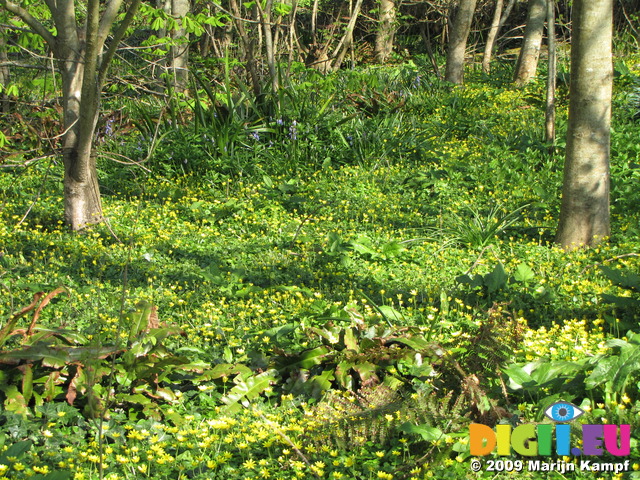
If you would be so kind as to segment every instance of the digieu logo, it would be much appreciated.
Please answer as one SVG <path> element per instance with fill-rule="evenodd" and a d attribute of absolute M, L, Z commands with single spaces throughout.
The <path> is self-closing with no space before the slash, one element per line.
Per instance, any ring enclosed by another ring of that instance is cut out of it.
<path fill-rule="evenodd" d="M 469 441 L 471 456 L 487 456 L 497 448 L 497 455 L 508 456 L 514 452 L 523 456 L 549 456 L 555 454 L 562 456 L 601 456 L 605 451 L 614 456 L 628 456 L 630 452 L 630 442 L 631 434 L 630 425 L 596 424 L 584 424 L 580 426 L 583 448 L 571 447 L 571 425 L 563 422 L 571 422 L 585 413 L 581 408 L 568 402 L 560 401 L 545 409 L 545 415 L 555 423 L 523 424 L 514 428 L 510 425 L 496 425 L 495 430 L 483 424 L 471 424 Z"/>

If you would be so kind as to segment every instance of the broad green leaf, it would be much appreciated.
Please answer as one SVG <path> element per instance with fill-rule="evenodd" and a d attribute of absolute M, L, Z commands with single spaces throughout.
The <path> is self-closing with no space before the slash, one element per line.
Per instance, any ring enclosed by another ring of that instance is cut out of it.
<path fill-rule="evenodd" d="M 293 370 L 301 368 L 304 369 L 309 369 L 315 365 L 321 364 L 333 351 L 329 346 L 321 346 L 304 352 L 300 355 L 295 357 L 281 359 L 282 367 L 287 370 Z"/>
<path fill-rule="evenodd" d="M 360 350 L 357 337 L 354 328 L 344 328 L 344 334 L 343 339 L 346 349 L 356 351 L 354 352 L 359 352 Z"/>
<path fill-rule="evenodd" d="M 377 307 L 378 310 L 384 318 L 388 321 L 392 323 L 395 321 L 400 321 L 405 319 L 404 315 L 400 312 L 392 307 L 387 305 L 382 305 Z"/>
<path fill-rule="evenodd" d="M 33 368 L 31 364 L 28 364 L 21 367 L 23 375 L 22 378 L 22 393 L 27 405 L 31 399 L 33 391 Z"/>
<path fill-rule="evenodd" d="M 31 440 L 27 440 L 23 441 L 19 441 L 10 446 L 9 448 L 0 455 L 0 464 L 6 465 L 10 464 L 7 459 L 12 457 L 19 458 L 30 449 L 33 443 Z"/>
<path fill-rule="evenodd" d="M 265 391 L 276 378 L 276 372 L 272 370 L 244 379 L 237 377 L 233 380 L 238 384 L 230 390 L 231 391 L 220 400 L 227 405 L 223 410 L 227 413 L 234 413 L 239 411 L 244 404 L 245 406 Z"/>
<path fill-rule="evenodd" d="M 442 438 L 444 434 L 439 428 L 426 425 L 415 425 L 409 422 L 406 422 L 399 427 L 399 430 L 405 433 L 410 433 L 420 435 L 425 441 L 430 442 L 436 441 Z"/>
<path fill-rule="evenodd" d="M 488 293 L 493 293 L 499 290 L 507 284 L 508 277 L 502 265 L 498 264 L 491 273 L 484 277 L 484 282 L 487 287 Z"/>
<path fill-rule="evenodd" d="M 331 369 L 327 369 L 322 372 L 322 374 L 311 377 L 308 382 L 311 387 L 309 392 L 313 397 L 318 398 L 325 392 L 331 389 L 332 383 L 331 383 L 334 378 L 334 371 Z"/>
<path fill-rule="evenodd" d="M 607 382 L 613 378 L 618 367 L 618 363 L 619 359 L 618 356 L 609 356 L 603 358 L 598 361 L 593 371 L 585 381 L 586 388 L 590 390 L 603 383 Z"/>
<path fill-rule="evenodd" d="M 405 247 L 400 243 L 396 241 L 392 241 L 387 243 L 383 244 L 382 249 L 382 254 L 387 257 L 394 257 L 398 255 L 405 250 Z"/>
<path fill-rule="evenodd" d="M 335 373 L 335 378 L 339 385 L 343 388 L 350 390 L 353 388 L 353 379 L 350 372 L 353 365 L 352 361 L 345 360 L 341 362 L 336 366 Z"/>
<path fill-rule="evenodd" d="M 532 378 L 530 374 L 521 367 L 515 364 L 503 369 L 503 373 L 507 375 L 509 379 L 509 386 L 514 389 L 517 390 L 527 386 L 535 385 L 535 382 Z"/>
<path fill-rule="evenodd" d="M 514 277 L 516 281 L 525 283 L 533 279 L 535 275 L 532 269 L 528 265 L 521 263 L 517 268 Z"/>
<path fill-rule="evenodd" d="M 378 377 L 376 374 L 377 366 L 369 362 L 359 362 L 361 363 L 354 364 L 352 368 L 357 372 L 361 379 L 363 384 L 369 384 L 373 382 L 377 383 Z"/>
<path fill-rule="evenodd" d="M 573 376 L 575 372 L 583 368 L 579 365 L 571 362 L 547 362 L 543 363 L 532 371 L 530 375 L 532 379 L 540 386 L 552 381 L 565 378 L 569 376 Z"/>
<path fill-rule="evenodd" d="M 640 290 L 640 275 L 633 273 L 611 268 L 606 266 L 600 266 L 601 271 L 615 284 L 621 287 L 630 289 L 635 290 Z"/>

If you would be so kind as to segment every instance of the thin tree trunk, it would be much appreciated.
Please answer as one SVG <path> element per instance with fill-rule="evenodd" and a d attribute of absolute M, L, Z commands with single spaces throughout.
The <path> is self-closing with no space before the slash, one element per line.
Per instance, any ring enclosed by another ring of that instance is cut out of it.
<path fill-rule="evenodd" d="M 612 48 L 613 0 L 575 0 L 573 6 L 569 117 L 560 220 L 556 239 L 558 243 L 568 250 L 596 244 L 610 235 L 609 197 L 610 173 L 610 129 L 612 86 L 613 81 Z"/>
<path fill-rule="evenodd" d="M 170 66 L 173 82 L 173 88 L 178 92 L 184 93 L 188 87 L 189 75 L 188 77 L 189 41 L 189 36 L 184 27 L 184 19 L 191 10 L 191 0 L 171 0 L 171 15 L 179 22 L 179 26 L 171 32 L 172 43 L 169 54 L 170 56 Z"/>
<path fill-rule="evenodd" d="M 270 76 L 272 89 L 274 93 L 278 91 L 279 86 L 276 68 L 275 55 L 275 51 L 272 28 L 271 27 L 271 17 L 273 0 L 267 0 L 264 10 L 258 1 L 255 5 L 258 9 L 261 22 L 263 28 L 266 52 L 266 58 Z"/>
<path fill-rule="evenodd" d="M 9 84 L 10 78 L 10 72 L 9 67 L 6 63 L 8 62 L 6 43 L 6 28 L 0 24 L 0 89 L 3 93 L 0 93 L 0 111 L 7 113 L 9 110 L 9 100 L 5 90 Z"/>
<path fill-rule="evenodd" d="M 492 56 L 493 47 L 499 30 L 499 26 L 501 18 L 503 6 L 503 0 L 497 0 L 490 29 L 488 33 L 482 63 L 482 68 L 485 74 L 490 74 L 490 64 Z"/>
<path fill-rule="evenodd" d="M 293 3 L 291 13 L 291 17 L 289 25 L 289 32 L 287 45 L 288 51 L 288 73 L 290 72 L 291 66 L 293 62 L 295 57 L 296 39 L 296 31 L 295 26 L 298 7 L 298 0 L 293 0 Z"/>
<path fill-rule="evenodd" d="M 318 12 L 319 0 L 314 0 L 312 8 L 311 26 L 312 44 L 317 44 L 317 18 Z"/>
<path fill-rule="evenodd" d="M 517 86 L 521 86 L 529 82 L 536 74 L 543 34 L 547 8 L 546 7 L 546 0 L 529 0 L 527 17 L 523 43 L 516 65 L 514 76 L 514 82 Z"/>
<path fill-rule="evenodd" d="M 438 65 L 432 50 L 429 26 L 428 22 L 420 22 L 420 33 L 426 48 L 427 54 L 429 58 L 437 78 L 441 80 L 442 78 Z"/>
<path fill-rule="evenodd" d="M 355 6 L 351 12 L 350 19 L 345 29 L 345 33 L 335 49 L 333 56 L 333 61 L 331 64 L 331 71 L 337 71 L 341 66 L 343 61 L 353 42 L 353 33 L 357 19 L 359 15 L 363 1 L 364 0 L 357 0 Z"/>
<path fill-rule="evenodd" d="M 380 0 L 379 9 L 379 24 L 375 42 L 375 57 L 377 62 L 383 64 L 393 51 L 394 38 L 396 29 L 396 6 L 394 0 Z"/>
<path fill-rule="evenodd" d="M 464 70 L 466 49 L 467 41 L 471 26 L 476 6 L 476 0 L 461 0 L 450 30 L 449 37 L 449 42 L 445 75 L 445 80 L 457 84 L 462 84 L 464 77 Z"/>
<path fill-rule="evenodd" d="M 234 16 L 234 21 L 241 40 L 243 56 L 245 61 L 246 68 L 250 78 L 255 98 L 258 99 L 262 97 L 262 90 L 256 62 L 256 45 L 255 40 L 250 38 L 244 26 L 244 21 L 241 16 L 237 0 L 229 0 L 231 10 Z"/>
<path fill-rule="evenodd" d="M 555 118 L 556 114 L 555 103 L 556 79 L 557 75 L 556 62 L 557 64 L 555 27 L 555 0 L 547 0 L 547 17 L 548 69 L 546 98 L 545 121 L 545 140 L 549 145 L 551 155 L 553 154 L 555 141 Z"/>

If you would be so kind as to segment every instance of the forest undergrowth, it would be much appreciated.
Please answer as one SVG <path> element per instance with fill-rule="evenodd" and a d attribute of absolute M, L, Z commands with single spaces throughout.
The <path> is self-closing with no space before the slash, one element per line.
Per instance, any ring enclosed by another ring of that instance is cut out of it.
<path fill-rule="evenodd" d="M 558 136 L 554 147 L 544 143 L 544 85 L 540 80 L 518 90 L 508 83 L 509 67 L 497 65 L 491 77 L 471 71 L 463 88 L 444 84 L 417 64 L 343 71 L 327 76 L 300 67 L 295 81 L 259 104 L 240 85 L 207 83 L 207 71 L 194 76 L 191 97 L 149 98 L 116 91 L 107 96 L 97 143 L 105 222 L 72 234 L 62 224 L 62 167 L 41 133 L 53 128 L 54 106 L 27 107 L 4 124 L 0 211 L 0 479 L 297 479 L 512 478 L 507 472 L 470 471 L 469 424 L 549 423 L 544 412 L 557 401 L 570 402 L 585 413 L 573 423 L 572 442 L 580 446 L 580 424 L 631 424 L 629 471 L 618 474 L 595 472 L 519 472 L 518 478 L 639 478 L 640 394 L 640 268 L 640 68 L 636 57 L 617 60 L 611 164 L 612 237 L 596 248 L 565 252 L 553 243 L 559 215 L 568 86 L 558 84 Z M 621 462 L 606 452 L 599 462 Z M 514 462 L 522 456 L 484 458 Z"/>

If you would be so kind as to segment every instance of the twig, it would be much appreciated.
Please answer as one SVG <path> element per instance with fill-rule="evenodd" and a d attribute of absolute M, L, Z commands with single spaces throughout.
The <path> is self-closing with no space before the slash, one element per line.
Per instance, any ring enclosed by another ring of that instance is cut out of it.
<path fill-rule="evenodd" d="M 580 273 L 580 275 L 582 275 L 590 268 L 599 266 L 607 262 L 608 262 L 619 259 L 629 257 L 640 257 L 640 254 L 636 253 L 627 253 L 629 254 L 624 254 L 613 257 L 606 259 L 601 262 L 597 262 L 593 264 L 586 266 Z"/>
<path fill-rule="evenodd" d="M 487 249 L 491 249 L 494 254 L 500 263 L 503 264 L 503 263 L 498 256 L 493 247 L 491 244 L 484 247 L 477 258 L 473 264 L 463 275 L 467 275 L 479 264 L 482 257 L 484 253 Z"/>
<path fill-rule="evenodd" d="M 284 439 L 301 459 L 309 468 L 312 474 L 317 478 L 321 478 L 314 470 L 311 463 L 305 456 L 296 446 L 289 436 L 280 429 L 276 424 L 265 417 L 260 411 L 254 410 L 264 421 L 272 427 L 274 431 Z"/>

